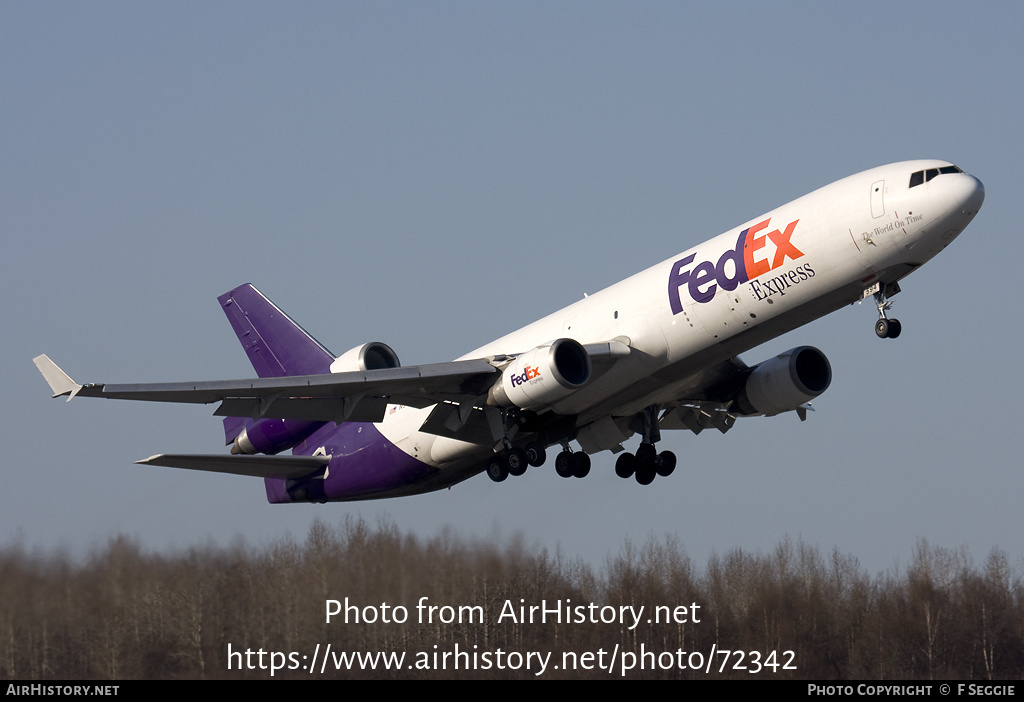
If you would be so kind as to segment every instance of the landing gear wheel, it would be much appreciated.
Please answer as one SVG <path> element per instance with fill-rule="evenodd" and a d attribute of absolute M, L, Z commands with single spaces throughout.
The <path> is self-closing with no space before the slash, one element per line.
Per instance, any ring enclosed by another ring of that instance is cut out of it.
<path fill-rule="evenodd" d="M 589 474 L 591 467 L 591 460 L 588 454 L 581 452 L 572 454 L 573 464 L 572 475 L 577 478 L 584 478 Z"/>
<path fill-rule="evenodd" d="M 505 461 L 507 468 L 509 474 L 517 477 L 522 475 L 526 472 L 528 465 L 526 453 L 522 449 L 516 448 L 510 448 L 505 455 Z"/>
<path fill-rule="evenodd" d="M 652 483 L 656 474 L 655 466 L 651 463 L 642 463 L 637 465 L 635 476 L 636 481 L 641 485 L 648 485 Z"/>
<path fill-rule="evenodd" d="M 636 470 L 636 458 L 632 453 L 626 452 L 619 456 L 616 461 L 615 468 L 616 475 L 621 478 L 627 479 L 633 476 Z"/>
<path fill-rule="evenodd" d="M 675 454 L 670 451 L 664 451 L 658 455 L 655 461 L 655 469 L 657 474 L 663 477 L 668 477 L 675 469 L 677 460 Z"/>
<path fill-rule="evenodd" d="M 572 477 L 573 473 L 573 468 L 574 462 L 572 453 L 568 451 L 562 451 L 556 456 L 555 463 L 555 468 L 556 472 L 560 477 L 567 478 Z"/>
<path fill-rule="evenodd" d="M 653 463 L 656 455 L 656 450 L 654 444 L 650 443 L 641 443 L 636 453 L 637 461 L 641 464 Z"/>
<path fill-rule="evenodd" d="M 875 322 L 875 333 L 880 338 L 889 338 L 894 339 L 900 336 L 902 329 L 901 323 L 896 319 L 881 318 Z"/>
<path fill-rule="evenodd" d="M 656 475 L 656 465 L 657 457 L 656 450 L 653 444 L 647 443 L 642 443 L 638 448 L 636 458 L 635 477 L 638 483 L 642 485 L 648 485 L 652 483 Z"/>
<path fill-rule="evenodd" d="M 486 471 L 489 477 L 495 482 L 503 482 L 508 476 L 508 469 L 502 457 L 495 456 L 487 460 L 486 467 Z"/>
<path fill-rule="evenodd" d="M 540 467 L 546 462 L 546 452 L 544 446 L 536 442 L 530 442 L 526 444 L 525 449 L 526 459 L 530 466 L 535 467 Z"/>

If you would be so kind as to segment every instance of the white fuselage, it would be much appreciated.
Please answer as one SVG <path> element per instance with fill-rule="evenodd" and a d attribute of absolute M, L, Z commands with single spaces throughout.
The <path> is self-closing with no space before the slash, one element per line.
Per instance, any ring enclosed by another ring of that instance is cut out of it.
<path fill-rule="evenodd" d="M 951 166 L 945 161 L 923 160 L 887 165 L 844 178 L 756 218 L 466 354 L 463 358 L 515 355 L 560 338 L 572 338 L 585 345 L 617 339 L 631 347 L 629 358 L 550 407 L 559 414 L 575 414 L 579 428 L 606 417 L 628 417 L 647 407 L 686 399 L 700 384 L 703 370 L 860 298 L 873 283 L 892 284 L 940 252 L 971 221 L 984 195 L 979 180 L 961 172 L 945 174 L 911 188 L 908 183 L 913 172 Z M 398 407 L 377 428 L 402 450 L 444 471 L 475 473 L 491 448 L 417 431 L 431 409 Z"/>

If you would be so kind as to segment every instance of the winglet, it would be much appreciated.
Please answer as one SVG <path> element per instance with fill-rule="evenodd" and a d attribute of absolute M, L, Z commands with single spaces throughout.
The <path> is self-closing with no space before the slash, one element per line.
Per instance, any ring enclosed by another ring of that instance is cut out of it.
<path fill-rule="evenodd" d="M 52 361 L 46 354 L 34 357 L 33 361 L 44 378 L 50 386 L 54 398 L 64 395 L 68 395 L 68 402 L 84 387 L 77 383 Z"/>

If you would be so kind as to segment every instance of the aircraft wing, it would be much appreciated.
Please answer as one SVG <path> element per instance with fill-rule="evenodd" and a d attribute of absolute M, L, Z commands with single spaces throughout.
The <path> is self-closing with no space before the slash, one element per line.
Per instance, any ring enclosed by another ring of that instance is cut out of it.
<path fill-rule="evenodd" d="M 380 422 L 388 404 L 397 404 L 421 408 L 446 402 L 458 404 L 480 400 L 494 383 L 502 368 L 485 359 L 462 360 L 436 364 L 312 375 L 302 375 L 228 380 L 138 384 L 77 383 L 45 354 L 32 359 L 50 386 L 54 397 L 67 396 L 69 400 L 78 395 L 114 399 L 201 404 L 220 403 L 214 414 L 219 416 L 343 422 L 347 421 Z M 585 346 L 599 374 L 617 360 L 629 355 L 630 348 L 619 339 Z"/>
<path fill-rule="evenodd" d="M 51 387 L 54 397 L 67 395 L 69 400 L 77 395 L 115 399 L 204 404 L 221 402 L 214 415 L 259 418 L 299 419 L 322 421 L 382 421 L 387 404 L 426 407 L 445 400 L 458 401 L 484 394 L 500 371 L 488 361 L 480 359 L 416 366 L 326 374 L 232 380 L 139 384 L 78 384 L 45 355 L 32 359 Z"/>

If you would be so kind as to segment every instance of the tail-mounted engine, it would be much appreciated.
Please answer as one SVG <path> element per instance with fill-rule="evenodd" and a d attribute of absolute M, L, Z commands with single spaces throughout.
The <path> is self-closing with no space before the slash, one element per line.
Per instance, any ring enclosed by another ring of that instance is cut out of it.
<path fill-rule="evenodd" d="M 243 429 L 234 437 L 231 452 L 235 454 L 249 454 L 260 453 L 272 455 L 293 447 L 311 435 L 326 423 L 322 422 L 293 419 L 273 419 L 247 420 Z M 374 370 L 399 367 L 400 363 L 396 353 L 386 344 L 379 342 L 370 342 L 351 349 L 335 359 L 328 368 L 331 373 L 339 373 L 349 371 Z M 227 418 L 225 427 L 229 426 Z"/>
<path fill-rule="evenodd" d="M 562 338 L 519 355 L 505 368 L 501 378 L 488 393 L 488 403 L 501 407 L 515 406 L 521 409 L 540 410 L 548 408 L 550 404 L 566 396 L 585 385 L 591 379 L 592 367 L 589 355 L 580 343 L 572 339 Z"/>
<path fill-rule="evenodd" d="M 790 350 L 756 366 L 750 374 L 734 405 L 740 414 L 762 414 L 771 416 L 782 412 L 794 410 L 823 393 L 829 387 L 832 375 L 829 361 L 820 350 L 809 346 L 802 346 Z"/>
<path fill-rule="evenodd" d="M 375 370 L 400 367 L 400 363 L 396 353 L 387 345 L 381 342 L 370 342 L 351 349 L 335 359 L 330 366 L 330 373 L 337 373 L 349 371 Z"/>

